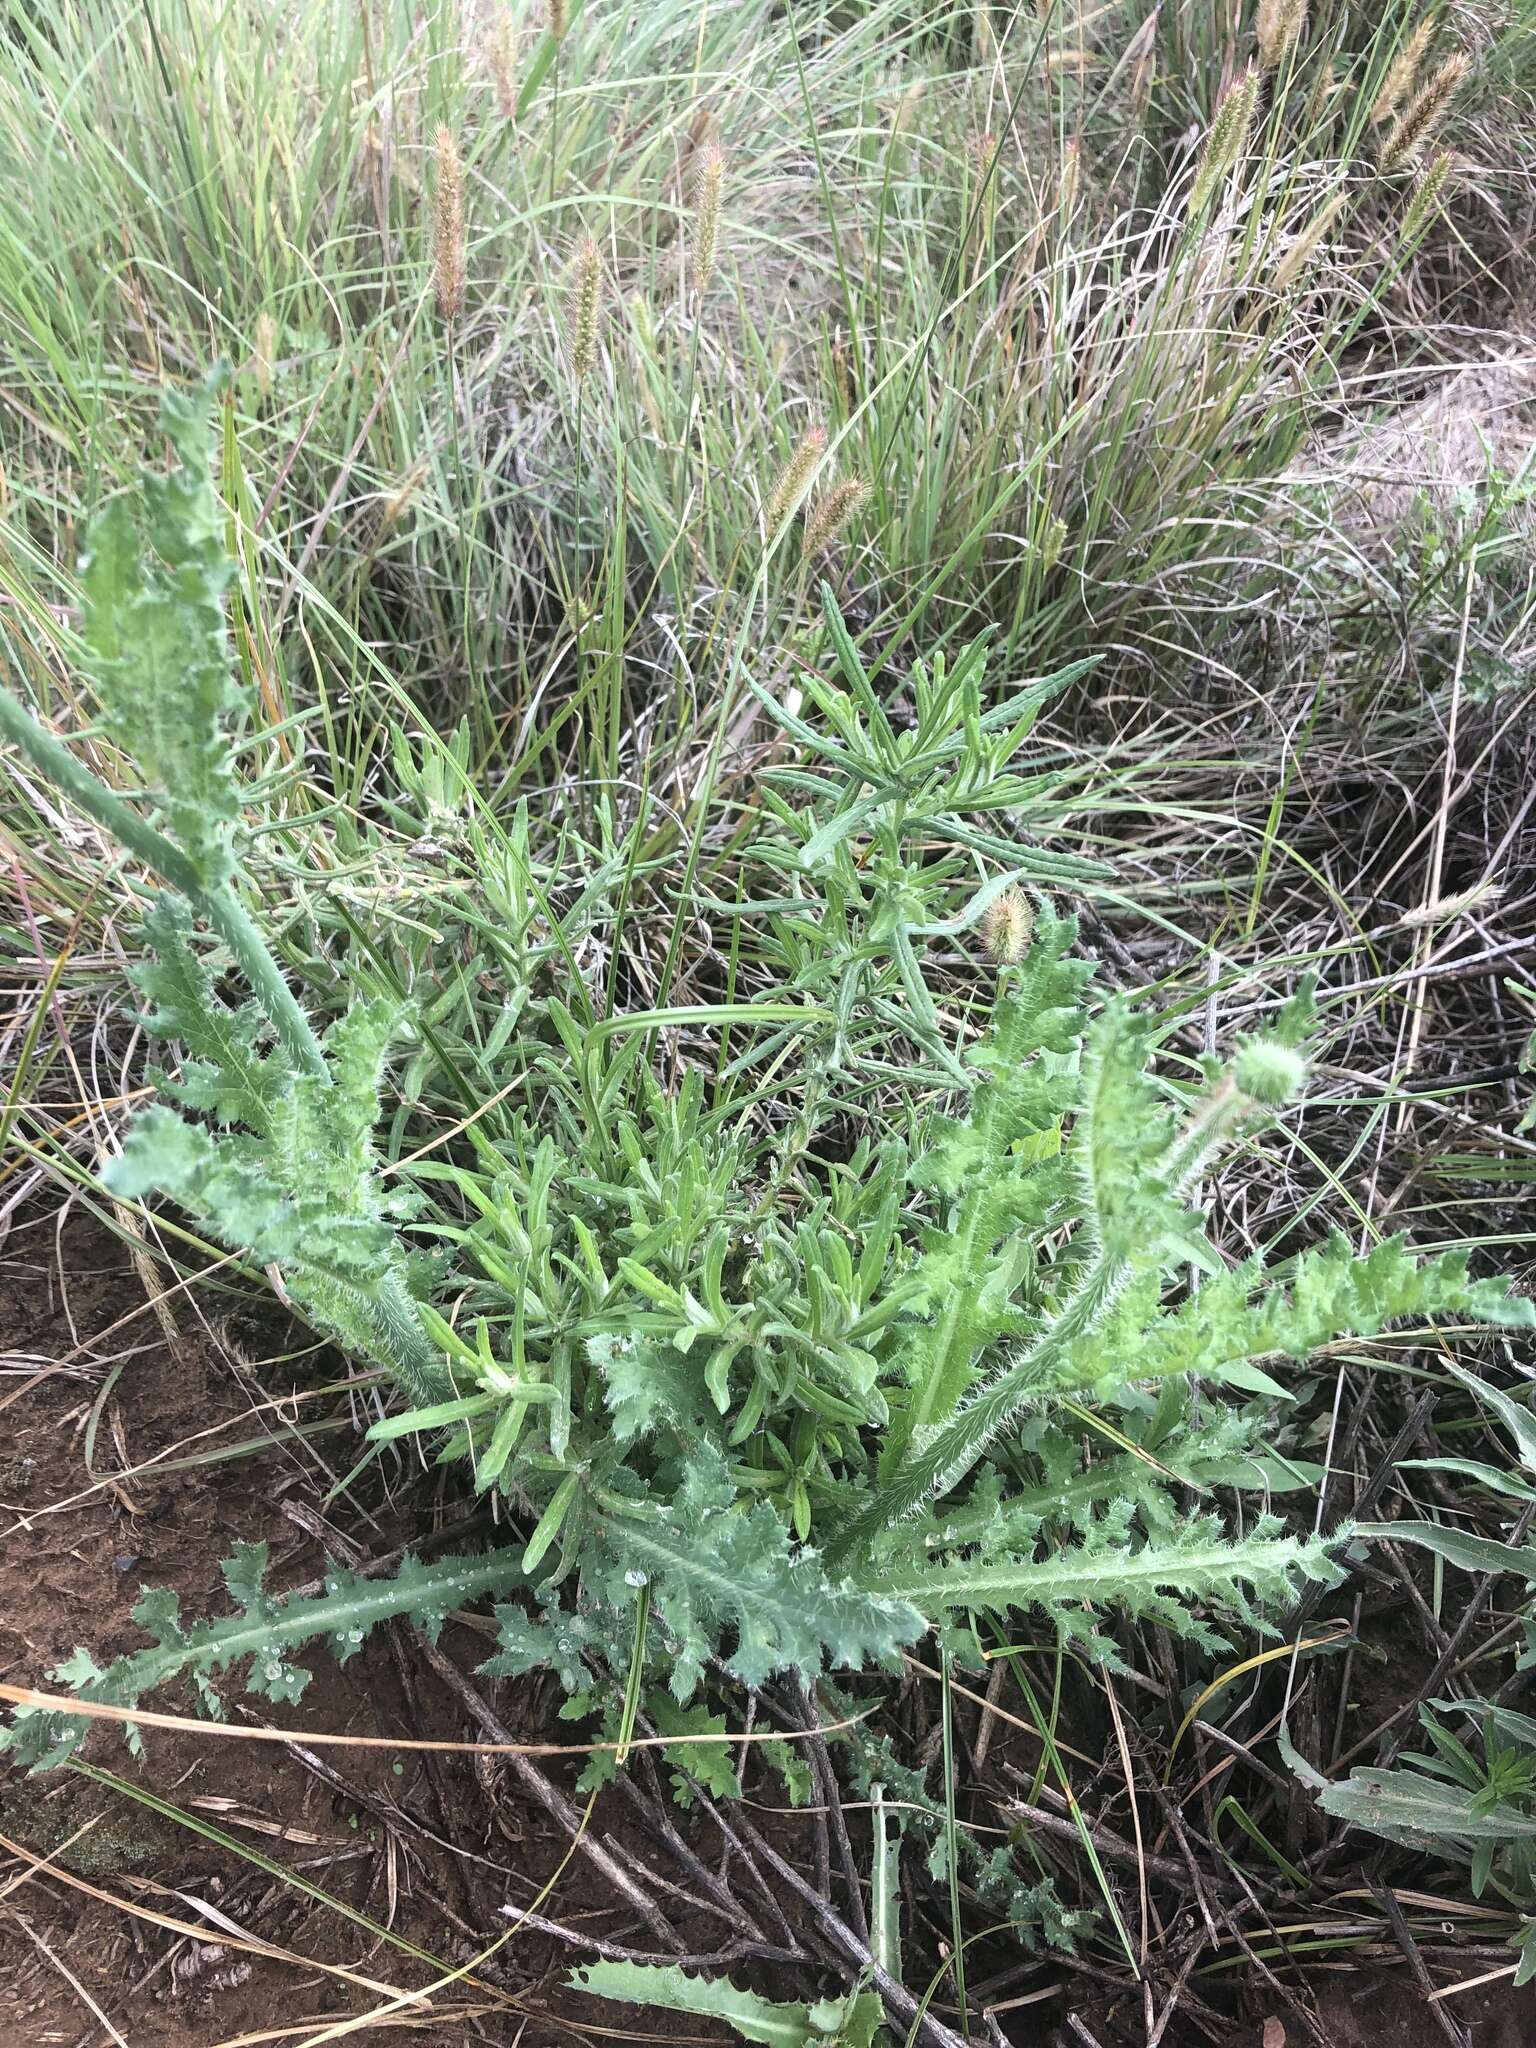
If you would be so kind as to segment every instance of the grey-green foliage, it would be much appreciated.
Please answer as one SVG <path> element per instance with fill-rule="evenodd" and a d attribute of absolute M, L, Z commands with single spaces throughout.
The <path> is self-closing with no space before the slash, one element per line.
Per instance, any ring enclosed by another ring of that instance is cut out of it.
<path fill-rule="evenodd" d="M 765 2048 L 871 2048 L 884 2016 L 879 1996 L 870 1990 L 808 2003 L 773 2001 L 724 1979 L 709 1980 L 690 1975 L 676 1965 L 599 1961 L 571 1974 L 570 1986 L 609 2001 L 683 2013 L 692 2018 L 724 2022 L 742 2039 Z"/>
<path fill-rule="evenodd" d="M 215 1236 L 281 1271 L 288 1292 L 315 1324 L 351 1350 L 388 1366 L 418 1402 L 448 1391 L 450 1383 L 422 1328 L 399 1221 L 414 1206 L 411 1189 L 382 1179 L 374 1144 L 384 1063 L 400 1020 L 397 1008 L 384 999 L 356 1000 L 322 1037 L 322 1070 L 296 1067 L 279 1039 L 263 1050 L 265 1018 L 253 1000 L 232 1008 L 219 997 L 184 898 L 164 894 L 143 921 L 152 956 L 134 976 L 149 1005 L 145 1024 L 159 1039 L 179 1043 L 186 1054 L 176 1075 L 160 1075 L 161 1091 L 209 1120 L 195 1123 L 167 1106 L 155 1106 L 138 1119 L 102 1176 L 115 1194 L 132 1200 L 156 1191 L 173 1197 Z"/>
<path fill-rule="evenodd" d="M 374 1147 L 382 1065 L 399 1018 L 389 1005 L 358 999 L 320 1040 L 240 894 L 240 834 L 244 797 L 235 762 L 236 725 L 244 706 L 232 672 L 222 603 L 233 571 L 224 541 L 225 515 L 210 481 L 210 419 L 223 380 L 213 376 L 193 395 L 164 392 L 159 423 L 178 460 L 168 473 L 146 468 L 137 489 L 110 500 L 86 531 L 84 638 L 104 727 L 140 780 L 130 801 L 105 784 L 8 694 L 0 692 L 0 729 L 170 889 L 157 897 L 142 927 L 152 958 L 138 972 L 152 1033 L 185 1048 L 186 1065 L 162 1090 L 210 1119 L 217 1133 L 159 1106 L 138 1121 L 105 1177 L 115 1193 L 131 1199 L 155 1190 L 172 1195 L 225 1243 L 281 1268 L 288 1292 L 322 1330 L 393 1371 L 417 1401 L 443 1389 L 447 1380 L 419 1321 L 407 1259 L 395 1223 L 408 1197 L 384 1188 Z M 215 982 L 229 966 L 243 975 L 252 993 L 234 1007 L 222 1001 Z M 196 933 L 201 918 L 229 954 L 207 953 Z"/>
<path fill-rule="evenodd" d="M 1421 1706 L 1418 1717 L 1430 1747 L 1406 1754 L 1393 1768 L 1357 1768 L 1341 1783 L 1313 1779 L 1325 1812 L 1423 1856 L 1439 1856 L 1468 1866 L 1475 1896 L 1490 1891 L 1520 1911 L 1521 1919 L 1509 1942 L 1518 1955 L 1514 1981 L 1519 1986 L 1536 1979 L 1536 1719 L 1484 1699 Z M 1452 1714 L 1472 1722 L 1471 1740 L 1463 1740 L 1446 1722 Z"/>
<path fill-rule="evenodd" d="M 1170 1387 L 1204 1381 L 1206 1464 L 1183 1446 L 1190 1484 L 1270 1483 L 1224 1393 L 1282 1395 L 1263 1365 L 1409 1317 L 1531 1322 L 1532 1308 L 1452 1255 L 1421 1263 L 1397 1240 L 1358 1258 L 1339 1240 L 1271 1270 L 1227 1265 L 1193 1196 L 1246 1126 L 1280 1108 L 1304 1078 L 1305 1003 L 1198 1075 L 1160 1065 L 1157 1021 L 1093 991 L 1074 925 L 1039 890 L 1087 871 L 1008 835 L 1051 822 L 1054 780 L 1013 766 L 1057 675 L 988 699 L 983 642 L 914 670 L 898 722 L 828 599 L 826 641 L 837 676 L 805 675 L 803 711 L 763 698 L 798 758 L 776 771 L 731 914 L 756 918 L 778 974 L 755 1001 L 600 1015 L 577 977 L 549 985 L 571 952 L 531 860 L 526 822 L 460 887 L 462 931 L 485 924 L 481 888 L 516 903 L 515 933 L 542 927 L 538 968 L 508 975 L 517 1003 L 479 1044 L 459 1029 L 473 1104 L 516 1089 L 522 1105 L 407 1172 L 388 1173 L 378 1137 L 381 1084 L 399 1012 L 344 949 L 333 966 L 351 1001 L 322 1033 L 299 1003 L 248 910 L 221 596 L 228 578 L 207 464 L 207 392 L 164 415 L 182 467 L 104 513 L 88 572 L 88 632 L 106 724 L 141 759 L 141 792 L 123 799 L 3 693 L 0 728 L 170 888 L 150 910 L 140 982 L 152 1031 L 181 1049 L 170 1098 L 135 1125 L 108 1176 L 119 1195 L 171 1194 L 223 1241 L 270 1265 L 315 1324 L 390 1371 L 410 1406 L 374 1429 L 378 1441 L 418 1432 L 507 1498 L 526 1533 L 503 1569 L 529 1596 L 502 1608 L 497 1670 L 553 1669 L 576 1696 L 630 1644 L 645 1684 L 687 1706 L 714 1667 L 742 1682 L 886 1664 L 926 1628 L 1032 1609 L 1102 1652 L 1094 1618 L 1113 1608 L 1207 1641 L 1223 1616 L 1252 1629 L 1303 1581 L 1333 1575 L 1328 1549 L 1262 1515 L 1232 1542 L 1212 1500 L 1198 1514 L 1150 1461 L 1184 1442 Z M 934 995 L 929 952 L 1006 903 L 1013 933 L 994 999 L 973 998 L 968 1045 Z M 453 816 L 451 861 L 479 843 L 459 744 L 430 772 L 400 750 L 400 815 Z M 129 1705 L 181 1641 L 74 1675 Z M 1120 1417 L 1128 1450 L 1085 1473 L 1072 1424 L 1087 1404 Z M 674 1086 L 649 1059 L 661 1028 L 709 1035 Z M 407 1236 L 414 1188 L 439 1255 L 429 1300 Z M 582 896 L 628 886 L 637 856 L 610 859 Z M 291 1624 L 263 1595 L 241 1637 Z"/>
<path fill-rule="evenodd" d="M 226 515 L 209 482 L 213 385 L 186 395 L 168 386 L 162 394 L 160 424 L 179 460 L 168 472 L 145 469 L 137 491 L 112 498 L 88 527 L 81 568 L 85 602 L 85 636 L 105 729 L 141 779 L 140 801 L 168 835 L 205 891 L 227 885 L 235 871 L 234 842 L 242 817 L 242 800 L 228 744 L 228 724 L 243 709 L 229 654 L 223 600 L 235 570 L 225 543 Z"/>
<path fill-rule="evenodd" d="M 408 1556 L 391 1577 L 372 1579 L 344 1571 L 328 1574 L 323 1593 L 309 1597 L 277 1597 L 265 1591 L 266 1544 L 240 1544 L 222 1568 L 237 1613 L 184 1625 L 177 1595 L 164 1589 L 145 1589 L 132 1618 L 153 1643 L 100 1668 L 87 1650 L 79 1649 L 50 1675 L 86 1702 L 127 1709 L 170 1681 L 191 1677 L 202 1711 L 221 1719 L 223 1707 L 213 1679 L 244 1667 L 244 1689 L 273 1701 L 296 1701 L 311 1675 L 291 1658 L 310 1643 L 325 1643 L 342 1661 L 354 1653 L 380 1621 L 411 1618 L 435 1635 L 449 1613 L 466 1602 L 511 1590 L 521 1575 L 511 1551 L 444 1558 L 425 1563 Z M 71 1753 L 85 1731 L 82 1721 L 60 1712 L 20 1708 L 3 1742 L 24 1763 L 54 1763 Z M 129 1738 L 137 1749 L 137 1732 L 129 1721 Z"/>

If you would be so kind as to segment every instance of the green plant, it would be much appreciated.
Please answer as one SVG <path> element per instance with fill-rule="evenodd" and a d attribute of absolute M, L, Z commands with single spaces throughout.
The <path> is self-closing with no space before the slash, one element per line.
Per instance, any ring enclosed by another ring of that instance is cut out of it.
<path fill-rule="evenodd" d="M 1431 1747 L 1404 1755 L 1396 1767 L 1356 1769 L 1345 1782 L 1320 1784 L 1317 1797 L 1326 1812 L 1398 1845 L 1466 1864 L 1477 1898 L 1490 1890 L 1521 1916 L 1508 1942 L 1519 1954 L 1513 1980 L 1517 1987 L 1536 1979 L 1536 1720 L 1487 1700 L 1437 1701 L 1435 1710 L 1421 1705 L 1418 1719 Z M 1456 1735 L 1441 1717 L 1453 1713 L 1471 1722 L 1476 1748 Z"/>
<path fill-rule="evenodd" d="M 897 726 L 828 597 L 826 633 L 839 681 L 801 674 L 802 710 L 760 692 L 761 705 L 809 763 L 774 770 L 762 833 L 742 850 L 736 913 L 764 920 L 779 970 L 753 997 L 598 1015 L 579 977 L 523 1000 L 479 1064 L 483 1084 L 525 1097 L 494 1136 L 464 1116 L 461 1145 L 404 1148 L 409 1120 L 381 1121 L 383 1062 L 399 1013 L 372 993 L 362 949 L 335 962 L 343 1013 L 318 1035 L 241 898 L 241 813 L 219 597 L 227 580 L 207 466 L 210 389 L 164 414 L 181 468 L 146 482 L 147 547 L 122 500 L 102 515 L 87 576 L 95 681 L 105 714 L 144 777 L 132 801 L 112 792 L 12 698 L 0 696 L 0 726 L 68 796 L 171 884 L 147 913 L 149 1025 L 184 1046 L 174 1097 L 136 1123 L 106 1179 L 121 1197 L 167 1192 L 234 1248 L 276 1263 L 311 1320 L 391 1374 L 409 1405 L 372 1429 L 375 1442 L 422 1434 L 506 1496 L 527 1532 L 520 1548 L 409 1569 L 393 1589 L 400 1612 L 429 1613 L 470 1590 L 527 1589 L 500 1609 L 495 1672 L 551 1668 L 577 1694 L 630 1642 L 632 1683 L 692 1700 L 715 1662 L 741 1683 L 889 1662 L 926 1628 L 1039 1609 L 1063 1636 L 1109 1655 L 1095 1621 L 1110 1606 L 1204 1641 L 1222 1615 L 1254 1627 L 1303 1580 L 1337 1576 L 1328 1545 L 1264 1516 L 1234 1541 L 1214 1513 L 1183 1513 L 1167 1455 L 1264 1484 L 1254 1415 L 1189 1416 L 1186 1382 L 1283 1399 L 1259 1363 L 1443 1314 L 1529 1325 L 1533 1308 L 1451 1252 L 1421 1263 L 1396 1239 L 1359 1258 L 1338 1238 L 1277 1268 L 1225 1262 L 1195 1195 L 1242 1132 L 1281 1109 L 1304 1081 L 1305 990 L 1224 1066 L 1156 1063 L 1162 1026 L 1117 998 L 1095 1004 L 1074 928 L 1039 886 L 1092 873 L 977 822 L 1048 817 L 1052 788 L 1011 765 L 1057 676 L 987 703 L 981 644 L 912 672 L 909 723 Z M 229 1573 L 243 1615 L 188 1633 L 158 1595 L 140 1610 L 159 1647 L 103 1669 L 79 1657 L 61 1675 L 86 1697 L 128 1706 L 180 1667 L 200 1676 L 247 1656 L 260 1689 L 289 1642 L 354 1634 L 389 1610 L 388 1587 L 293 1607 L 260 1592 L 248 1560 Z M 938 1000 L 931 948 L 983 918 L 999 951 L 997 995 Z M 448 754 L 433 774 L 405 759 L 407 790 L 450 834 L 465 791 Z M 1074 1431 L 1084 1408 L 1126 1416 L 1127 1456 L 1080 1469 Z M 195 933 L 199 915 L 226 944 L 251 993 L 232 1008 Z M 651 1048 L 676 1030 L 697 1034 L 682 1078 L 665 1086 Z M 55 1721 L 23 1719 L 11 1739 L 35 1756 L 63 1739 Z M 421 1018 L 419 1059 L 442 1067 L 444 1032 Z M 620 864 L 622 896 L 643 864 L 638 831 Z M 203 796 L 191 813 L 175 780 L 183 760 Z M 541 894 L 513 847 L 511 888 Z M 1136 1434 L 1161 1446 L 1157 1470 L 1136 1457 Z M 472 875 L 456 915 L 475 931 Z M 728 1058 L 724 1032 L 755 1034 Z"/>
<path fill-rule="evenodd" d="M 744 2040 L 775 2048 L 870 2048 L 884 2017 L 880 2001 L 874 1992 L 858 1991 L 847 1998 L 820 2000 L 809 2004 L 772 2001 L 724 1980 L 709 1981 L 690 1976 L 676 1966 L 602 1961 L 572 1974 L 572 1987 L 605 1999 L 722 2021 Z"/>
<path fill-rule="evenodd" d="M 204 1116 L 215 1130 L 161 1107 L 139 1121 L 105 1179 L 126 1200 L 157 1187 L 259 1262 L 281 1266 L 291 1295 L 317 1325 L 350 1349 L 386 1363 L 419 1401 L 448 1386 L 421 1322 L 397 1220 L 408 1194 L 385 1189 L 372 1142 L 384 1059 L 401 1018 L 386 1002 L 357 1000 L 321 1040 L 294 996 L 239 889 L 241 797 L 229 727 L 243 705 L 232 672 L 222 605 L 234 571 L 224 543 L 224 515 L 210 483 L 210 417 L 220 378 L 190 397 L 167 389 L 159 422 L 179 461 L 167 475 L 146 470 L 139 497 L 114 497 L 88 529 L 84 567 L 85 633 L 106 737 L 140 779 L 136 802 L 128 803 L 8 695 L 0 692 L 0 728 L 64 794 L 164 883 L 143 923 L 153 960 L 137 973 L 151 1031 L 186 1050 L 179 1075 L 161 1078 L 162 1091 Z M 204 920 L 251 992 L 237 1007 L 224 1002 L 216 986 L 225 962 L 200 943 L 193 919 Z"/>

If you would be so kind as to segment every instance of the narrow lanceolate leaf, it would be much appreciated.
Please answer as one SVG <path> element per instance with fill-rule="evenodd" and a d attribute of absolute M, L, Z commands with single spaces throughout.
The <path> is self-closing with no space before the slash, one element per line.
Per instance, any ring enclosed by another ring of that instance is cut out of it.
<path fill-rule="evenodd" d="M 1463 1570 L 1478 1573 L 1512 1573 L 1529 1585 L 1536 1584 L 1536 1544 L 1515 1545 L 1460 1529 L 1427 1522 L 1406 1520 L 1376 1525 L 1362 1525 L 1359 1533 L 1364 1537 L 1406 1543 L 1426 1549 Z"/>
<path fill-rule="evenodd" d="M 177 1596 L 161 1589 L 144 1591 L 133 1619 L 155 1642 L 100 1669 L 83 1649 L 49 1675 L 84 1700 L 130 1708 L 170 1680 L 191 1676 L 204 1711 L 218 1717 L 223 1709 L 212 1678 L 247 1663 L 246 1689 L 273 1700 L 297 1701 L 308 1682 L 309 1672 L 289 1662 L 293 1653 L 314 1642 L 329 1642 L 339 1659 L 350 1657 L 380 1622 L 404 1616 L 436 1632 L 449 1613 L 466 1602 L 510 1590 L 522 1577 L 514 1550 L 444 1558 L 427 1564 L 408 1556 L 391 1578 L 366 1578 L 345 1572 L 328 1577 L 324 1593 L 310 1598 L 287 1598 L 265 1592 L 266 1545 L 241 1545 L 223 1567 L 227 1587 L 240 1608 L 234 1615 L 183 1626 Z M 88 1723 L 56 1712 L 19 1709 L 11 1726 L 0 1730 L 0 1745 L 28 1763 L 61 1761 L 82 1739 Z"/>

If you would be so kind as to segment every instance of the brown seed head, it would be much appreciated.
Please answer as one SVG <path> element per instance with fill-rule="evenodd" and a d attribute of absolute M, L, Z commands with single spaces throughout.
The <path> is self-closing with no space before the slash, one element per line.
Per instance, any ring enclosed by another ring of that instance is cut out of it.
<path fill-rule="evenodd" d="M 434 222 L 433 268 L 435 293 L 440 316 L 449 323 L 462 311 L 465 291 L 465 235 L 462 164 L 456 139 L 447 125 L 440 125 L 436 134 L 437 177 Z"/>
<path fill-rule="evenodd" d="M 1307 0 L 1260 0 L 1256 21 L 1256 37 L 1260 64 L 1265 69 L 1277 69 L 1305 31 L 1307 15 Z"/>
<path fill-rule="evenodd" d="M 725 153 L 717 141 L 709 141 L 696 153 L 693 177 L 694 212 L 690 269 L 690 281 L 695 294 L 702 298 L 712 278 L 717 261 L 722 190 L 725 167 Z"/>
<path fill-rule="evenodd" d="M 1458 51 L 1446 58 L 1414 92 L 1398 114 L 1381 145 L 1378 168 L 1387 176 L 1417 160 L 1440 126 L 1449 103 L 1472 66 L 1467 53 Z"/>
<path fill-rule="evenodd" d="M 260 401 L 265 402 L 271 391 L 276 343 L 275 323 L 270 312 L 263 310 L 258 316 L 255 324 L 252 368 L 257 394 Z"/>
<path fill-rule="evenodd" d="M 557 45 L 563 41 L 569 26 L 569 7 L 568 0 L 545 0 L 545 17 L 548 32 Z"/>
<path fill-rule="evenodd" d="M 587 234 L 579 243 L 573 260 L 567 310 L 567 352 L 572 374 L 578 385 L 584 381 L 595 363 L 601 314 L 602 288 L 601 254 L 595 239 Z"/>
<path fill-rule="evenodd" d="M 893 136 L 908 132 L 915 124 L 918 111 L 926 92 L 926 80 L 919 77 L 906 87 L 896 104 L 892 115 L 891 132 Z"/>
<path fill-rule="evenodd" d="M 767 535 L 772 538 L 793 510 L 826 450 L 828 438 L 825 427 L 813 425 L 803 433 L 776 480 L 764 508 L 764 524 Z"/>
<path fill-rule="evenodd" d="M 1068 141 L 1063 154 L 1059 184 L 1059 215 L 1063 223 L 1070 221 L 1075 211 L 1081 179 L 1081 147 L 1076 138 Z"/>
<path fill-rule="evenodd" d="M 805 524 L 802 547 L 802 559 L 809 562 L 821 553 L 854 518 L 871 496 L 871 487 L 859 478 L 847 478 L 838 483 L 821 496 L 811 508 Z"/>
<path fill-rule="evenodd" d="M 1048 576 L 1059 561 L 1068 537 L 1068 529 L 1065 521 L 1059 516 L 1053 516 L 1042 535 L 1038 552 L 1038 567 L 1042 577 Z"/>
<path fill-rule="evenodd" d="M 515 120 L 518 95 L 515 65 L 514 31 L 510 10 L 502 7 L 493 23 L 487 43 L 487 61 L 493 84 L 498 111 L 507 121 Z"/>
<path fill-rule="evenodd" d="M 1434 36 L 1436 24 L 1432 14 L 1420 22 L 1389 68 L 1369 117 L 1372 125 L 1381 125 L 1393 115 L 1412 89 L 1420 66 Z"/>

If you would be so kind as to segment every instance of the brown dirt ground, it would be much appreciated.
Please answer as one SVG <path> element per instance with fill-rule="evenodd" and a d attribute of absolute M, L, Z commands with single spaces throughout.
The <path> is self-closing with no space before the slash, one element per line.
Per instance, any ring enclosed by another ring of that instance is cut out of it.
<path fill-rule="evenodd" d="M 530 1899 L 565 1847 L 543 1815 L 517 1806 L 471 1759 L 406 1757 L 398 1766 L 382 1751 L 324 1751 L 345 1789 L 323 1782 L 287 1747 L 149 1732 L 144 1760 L 135 1763 L 115 1730 L 101 1729 L 86 1749 L 88 1760 L 206 1820 L 436 1959 L 436 1970 L 226 1850 L 73 1772 L 25 1776 L 0 1762 L 0 1832 L 32 1858 L 87 1830 L 58 1860 L 95 1895 L 39 1875 L 6 1892 L 15 1862 L 0 1863 L 0 2048 L 81 2048 L 113 2038 L 87 2007 L 93 1999 L 133 2048 L 190 2048 L 330 2020 L 384 2001 L 317 1966 L 353 1970 L 378 1987 L 416 1986 L 475 1955 L 504 1902 Z M 69 1231 L 62 1271 L 46 1241 L 26 1236 L 0 1274 L 0 1324 L 13 1355 L 60 1360 L 84 1347 L 75 1367 L 30 1384 L 26 1370 L 0 1375 L 0 1584 L 0 1681 L 32 1685 L 77 1643 L 101 1658 L 143 1642 L 128 1617 L 140 1583 L 175 1588 L 189 1617 L 226 1607 L 217 1567 L 237 1540 L 269 1542 L 274 1584 L 297 1584 L 324 1569 L 322 1549 L 292 1513 L 319 1514 L 333 1452 L 344 1472 L 357 1446 L 345 1433 L 169 1475 L 110 1478 L 225 1422 L 203 1447 L 262 1434 L 261 1392 L 180 1305 L 187 1340 L 173 1353 L 145 1315 L 94 1349 L 90 1337 L 145 1302 L 144 1290 L 107 1231 L 88 1225 Z M 302 1704 L 273 1711 L 286 1724 L 330 1733 L 463 1736 L 462 1720 L 424 1672 L 420 1700 L 409 1701 L 388 1648 L 377 1636 L 344 1668 L 322 1654 Z M 460 1985 L 439 2000 L 445 2019 L 409 2036 L 430 2043 L 570 2040 L 571 2030 L 545 2018 L 573 1956 L 543 1936 L 510 1941 L 479 1991 Z M 568 1873 L 548 1910 L 614 1930 L 623 1923 L 605 1898 L 583 1893 L 581 1872 Z M 131 1351 L 101 1413 L 87 1470 L 85 1432 L 111 1363 Z M 282 1961 L 241 1955 L 231 1927 L 289 1951 Z M 450 1627 L 443 1644 L 468 1669 L 485 1651 Z M 204 1946 L 142 1916 L 151 1912 L 207 1931 Z M 380 1550 L 421 1537 L 410 1527 L 369 1531 Z M 398 2027 L 369 2026 L 346 2038 L 362 2043 L 407 2038 Z M 469 1848 L 481 1861 L 430 1852 L 428 1834 Z M 184 1713 L 186 1697 L 158 1703 Z"/>
<path fill-rule="evenodd" d="M 518 1800 L 488 1761 L 328 1750 L 329 1783 L 288 1747 L 151 1731 L 140 1762 L 105 1728 L 91 1738 L 87 1760 L 214 1826 L 388 1932 L 367 1929 L 273 1873 L 73 1770 L 29 1777 L 0 1764 L 0 2048 L 223 2048 L 269 2040 L 299 2041 L 469 1961 L 507 1903 L 529 1902 L 566 1847 L 553 1823 Z M 0 1530 L 0 1682 L 34 1684 L 78 1643 L 101 1658 L 136 1645 L 129 1613 L 139 1584 L 173 1586 L 191 1617 L 223 1606 L 217 1566 L 237 1539 L 269 1543 L 274 1584 L 299 1584 L 322 1570 L 323 1498 L 358 1448 L 346 1429 L 304 1441 L 273 1434 L 273 1412 L 251 1413 L 278 1388 L 316 1382 L 316 1361 L 263 1366 L 259 1381 L 240 1360 L 303 1345 L 281 1319 L 211 1328 L 179 1297 L 180 1344 L 170 1348 L 145 1308 L 144 1287 L 113 1236 L 97 1223 L 73 1221 L 58 1246 L 41 1230 L 14 1235 L 0 1270 Z M 575 1953 L 542 1934 L 515 1934 L 491 1965 L 439 1995 L 432 2019 L 362 2025 L 345 2038 L 363 2045 L 412 2039 L 432 2048 L 607 2039 L 703 2040 L 708 2030 L 596 2008 L 562 1988 Z M 322 1655 L 300 1707 L 273 1709 L 269 1718 L 314 1731 L 462 1738 L 463 1718 L 429 1671 L 396 1659 L 379 1636 L 344 1668 Z M 1334 2048 L 1438 2048 L 1448 2037 L 1403 1975 L 1321 1971 L 1309 1988 Z M 1475 2048 L 1536 2045 L 1536 1994 L 1496 1985 L 1455 2001 Z M 624 1941 L 632 1927 L 577 1859 L 542 1910 Z M 161 1454 L 178 1454 L 198 1446 L 269 1436 L 265 1449 L 178 1473 L 135 1470 Z M 1264 2007 L 1245 2000 L 1232 2048 L 1297 2048 L 1301 2034 L 1265 2032 Z M 1018 2042 L 1078 2042 L 1057 2008 L 1009 2016 Z M 499 1695 L 497 1709 L 520 1734 L 570 1736 L 559 1722 L 544 1730 L 536 1694 Z M 1126 2009 L 1083 2007 L 1082 2020 L 1106 2046 L 1141 2038 Z M 403 1516 L 365 1531 L 372 1550 L 424 1539 L 430 1524 Z M 466 1670 L 484 1653 L 465 1629 L 449 1627 L 443 1645 Z M 598 1825 L 622 1839 L 623 1815 L 599 1806 Z M 242 1935 L 281 1949 L 277 1957 L 241 1953 Z M 57 1855 L 56 1871 L 26 1871 L 33 1859 Z"/>

